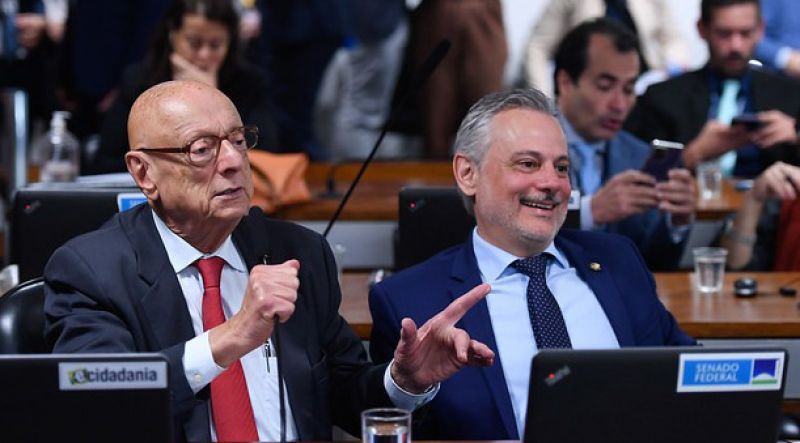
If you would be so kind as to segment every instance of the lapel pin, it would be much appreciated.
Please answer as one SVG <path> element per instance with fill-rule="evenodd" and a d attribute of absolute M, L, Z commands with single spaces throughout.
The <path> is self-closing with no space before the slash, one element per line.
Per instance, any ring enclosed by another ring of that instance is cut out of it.
<path fill-rule="evenodd" d="M 601 271 L 601 265 L 597 262 L 591 262 L 589 266 L 592 271 L 597 272 Z"/>

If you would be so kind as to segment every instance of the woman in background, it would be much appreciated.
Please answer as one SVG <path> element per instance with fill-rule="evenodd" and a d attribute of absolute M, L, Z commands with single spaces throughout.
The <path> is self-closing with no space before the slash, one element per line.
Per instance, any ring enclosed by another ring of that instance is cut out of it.
<path fill-rule="evenodd" d="M 227 95 L 238 109 L 245 125 L 254 125 L 259 127 L 259 149 L 270 150 L 275 147 L 275 134 L 273 118 L 270 111 L 271 103 L 266 76 L 255 68 L 242 60 L 239 53 L 239 16 L 230 0 L 174 0 L 156 31 L 144 62 L 129 67 L 123 77 L 118 98 L 104 121 L 98 150 L 82 168 L 82 174 L 91 174 L 126 171 L 124 155 L 129 149 L 127 134 L 127 117 L 131 106 L 140 93 L 154 85 L 169 80 L 196 80 L 215 87 Z"/>
<path fill-rule="evenodd" d="M 742 204 L 733 219 L 729 221 L 721 240 L 721 245 L 728 250 L 727 264 L 730 269 L 766 270 L 800 270 L 800 198 L 800 167 L 780 162 L 776 162 L 757 177 L 752 188 L 743 195 Z"/>

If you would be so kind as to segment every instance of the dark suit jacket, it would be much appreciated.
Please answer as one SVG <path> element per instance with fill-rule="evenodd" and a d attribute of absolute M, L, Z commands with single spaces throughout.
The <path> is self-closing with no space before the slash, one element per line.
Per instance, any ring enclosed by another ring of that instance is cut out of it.
<path fill-rule="evenodd" d="M 617 222 L 605 225 L 603 231 L 623 235 L 631 239 L 644 257 L 649 269 L 654 270 L 675 270 L 678 266 L 685 244 L 685 240 L 678 243 L 673 242 L 665 213 L 653 208 L 643 213 L 630 216 Z M 642 168 L 651 152 L 650 146 L 629 133 L 621 130 L 615 137 L 608 141 L 606 154 L 604 175 L 602 179 L 603 185 L 615 175 L 630 169 L 638 170 Z M 579 184 L 580 156 L 569 153 L 574 166 L 570 170 L 572 184 Z"/>
<path fill-rule="evenodd" d="M 209 441 L 208 386 L 194 396 L 187 382 L 182 364 L 184 343 L 195 336 L 186 304 L 176 276 L 155 227 L 149 206 L 143 205 L 115 216 L 100 229 L 72 240 L 54 252 L 44 272 L 46 287 L 46 338 L 54 347 L 54 352 L 77 353 L 117 352 L 161 352 L 168 358 L 176 435 L 180 440 Z M 332 421 L 357 436 L 359 430 L 359 413 L 363 408 L 391 404 L 383 386 L 384 366 L 369 366 L 361 342 L 338 313 L 341 297 L 333 258 L 325 240 L 315 233 L 293 224 L 268 219 L 255 207 L 240 223 L 233 234 L 233 240 L 249 269 L 258 264 L 267 252 L 275 264 L 295 257 L 301 264 L 298 297 L 294 314 L 281 328 L 282 362 L 287 392 L 300 440 L 330 440 Z"/>
<path fill-rule="evenodd" d="M 699 70 L 686 73 L 661 83 L 652 85 L 638 101 L 625 124 L 626 129 L 643 140 L 649 141 L 655 138 L 680 142 L 686 144 L 697 136 L 708 119 L 710 104 L 710 96 L 707 67 Z M 751 86 L 755 111 L 778 110 L 794 118 L 800 117 L 800 84 L 794 80 L 759 70 L 753 70 Z M 780 145 L 765 151 L 765 167 L 777 160 L 787 161 L 793 163 L 797 162 L 797 150 L 796 146 Z"/>
<path fill-rule="evenodd" d="M 562 229 L 555 241 L 556 246 L 563 252 L 579 275 L 595 293 L 612 327 L 621 346 L 691 345 L 696 342 L 681 331 L 674 319 L 657 298 L 654 281 L 633 244 L 623 237 L 601 233 Z M 374 287 L 370 294 L 370 308 L 373 320 L 370 348 L 373 361 L 385 361 L 390 359 L 398 339 L 401 319 L 408 316 L 420 324 L 439 312 L 451 302 L 481 282 L 471 239 L 463 244 L 443 252 L 423 263 L 401 272 Z M 462 440 L 521 439 L 517 432 L 511 402 L 503 372 L 503 355 L 496 355 L 494 366 L 486 368 L 464 368 L 441 385 L 441 390 L 428 406 L 427 415 L 413 434 L 419 439 L 458 439 Z M 486 301 L 482 300 L 468 312 L 457 326 L 467 331 L 471 338 L 483 342 L 497 353 L 497 347 Z M 595 272 L 590 270 L 590 262 L 601 263 L 601 271 Z"/>

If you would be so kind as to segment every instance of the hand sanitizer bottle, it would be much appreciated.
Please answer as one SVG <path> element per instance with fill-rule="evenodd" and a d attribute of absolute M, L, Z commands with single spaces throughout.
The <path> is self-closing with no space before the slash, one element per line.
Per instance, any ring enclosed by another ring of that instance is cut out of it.
<path fill-rule="evenodd" d="M 79 174 L 80 150 L 80 145 L 78 141 L 66 128 L 66 120 L 69 116 L 69 112 L 61 111 L 54 111 L 49 131 L 40 138 L 33 146 L 32 160 L 34 164 L 40 164 L 40 181 L 45 182 L 63 182 L 74 181 Z"/>

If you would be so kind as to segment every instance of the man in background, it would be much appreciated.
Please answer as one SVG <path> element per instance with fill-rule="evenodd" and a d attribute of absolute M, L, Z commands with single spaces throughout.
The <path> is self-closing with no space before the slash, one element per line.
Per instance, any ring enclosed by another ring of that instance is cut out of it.
<path fill-rule="evenodd" d="M 640 70 L 637 38 L 631 31 L 615 20 L 600 18 L 579 25 L 567 34 L 555 52 L 555 84 L 561 124 L 564 129 L 570 154 L 572 187 L 581 191 L 581 229 L 599 229 L 627 236 L 638 246 L 650 269 L 673 270 L 677 267 L 694 214 L 695 206 L 694 180 L 687 169 L 667 170 L 661 180 L 641 170 L 653 150 L 649 146 L 621 128 L 636 100 L 634 88 Z"/>
<path fill-rule="evenodd" d="M 791 79 L 749 67 L 749 62 L 764 31 L 758 0 L 703 0 L 701 4 L 701 16 L 697 24 L 698 33 L 707 43 L 710 56 L 707 64 L 702 68 L 650 87 L 637 104 L 626 123 L 626 129 L 644 140 L 658 139 L 676 141 L 686 144 L 681 160 L 687 168 L 693 169 L 701 163 L 719 158 L 723 175 L 754 177 L 776 160 L 795 163 L 797 154 L 796 116 L 800 113 L 800 85 Z M 743 124 L 732 124 L 735 116 L 753 113 L 758 122 L 749 127 Z"/>

